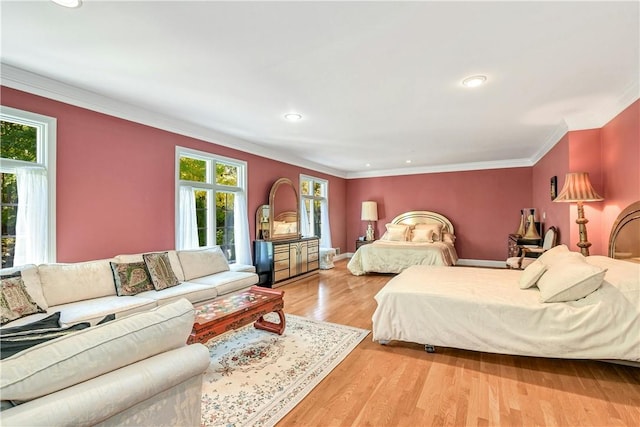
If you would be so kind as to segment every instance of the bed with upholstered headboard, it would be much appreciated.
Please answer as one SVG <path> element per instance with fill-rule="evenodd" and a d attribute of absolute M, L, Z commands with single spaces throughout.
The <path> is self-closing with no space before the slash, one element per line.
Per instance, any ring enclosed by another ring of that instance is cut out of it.
<path fill-rule="evenodd" d="M 458 259 L 454 244 L 455 240 L 454 227 L 450 220 L 442 214 L 430 211 L 410 211 L 397 216 L 390 222 L 385 225 L 386 230 L 380 239 L 370 244 L 360 246 L 348 263 L 348 268 L 353 275 L 362 275 L 368 273 L 399 273 L 412 265 L 454 265 Z"/>

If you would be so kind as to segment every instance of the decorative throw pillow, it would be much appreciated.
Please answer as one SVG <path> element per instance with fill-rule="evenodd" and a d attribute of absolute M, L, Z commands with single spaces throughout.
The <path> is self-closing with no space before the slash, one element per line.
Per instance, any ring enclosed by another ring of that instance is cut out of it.
<path fill-rule="evenodd" d="M 393 241 L 404 241 L 409 240 L 412 228 L 411 226 L 403 224 L 393 224 L 389 223 L 385 225 L 387 232 L 392 232 L 394 237 Z M 399 240 L 397 238 L 400 233 L 403 237 Z"/>
<path fill-rule="evenodd" d="M 414 242 L 427 242 L 432 243 L 433 241 L 433 230 L 423 229 L 414 229 L 411 234 L 411 241 Z"/>
<path fill-rule="evenodd" d="M 433 241 L 441 241 L 441 234 L 443 226 L 443 224 L 438 223 L 434 223 L 432 224 L 416 224 L 415 227 L 416 230 L 430 230 L 432 231 L 432 235 Z"/>
<path fill-rule="evenodd" d="M 541 276 L 546 272 L 547 266 L 538 260 L 534 260 L 529 266 L 527 266 L 524 270 L 519 280 L 519 285 L 520 289 L 527 289 L 535 285 Z"/>
<path fill-rule="evenodd" d="M 381 240 L 390 241 L 406 241 L 406 234 L 404 230 L 400 229 L 389 229 L 384 234 L 381 239 Z"/>
<path fill-rule="evenodd" d="M 37 313 L 44 313 L 45 311 L 32 300 L 26 289 L 21 276 L 16 276 L 1 278 L 1 285 L 2 287 L 0 299 L 1 314 L 0 323 L 2 325 L 22 317 Z"/>
<path fill-rule="evenodd" d="M 570 251 L 566 245 L 558 245 L 542 253 L 537 259 L 543 263 L 548 265 L 552 264 L 554 259 L 558 257 L 559 255 L 569 253 Z"/>
<path fill-rule="evenodd" d="M 118 263 L 110 262 L 110 264 L 113 274 L 117 295 L 120 296 L 135 295 L 142 292 L 155 289 L 153 284 L 152 284 L 148 274 L 145 262 L 123 263 Z"/>
<path fill-rule="evenodd" d="M 443 232 L 441 236 L 444 243 L 454 244 L 456 238 L 455 235 L 452 234 L 447 232 Z"/>
<path fill-rule="evenodd" d="M 143 254 L 143 259 L 145 263 L 155 290 L 160 290 L 175 286 L 179 284 L 178 280 L 172 269 L 167 252 L 160 253 L 153 253 Z"/>
<path fill-rule="evenodd" d="M 584 261 L 573 261 L 563 263 L 558 263 L 550 266 L 538 281 L 537 285 L 540 290 L 541 295 L 540 302 L 561 302 L 574 301 L 585 297 L 599 288 L 603 282 L 605 274 L 607 270 L 587 263 Z"/>

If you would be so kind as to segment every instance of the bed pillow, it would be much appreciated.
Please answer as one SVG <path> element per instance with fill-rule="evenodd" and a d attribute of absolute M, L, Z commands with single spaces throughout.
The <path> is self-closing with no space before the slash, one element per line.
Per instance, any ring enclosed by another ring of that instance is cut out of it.
<path fill-rule="evenodd" d="M 442 241 L 445 243 L 454 244 L 456 238 L 455 235 L 452 234 L 447 232 L 443 232 L 442 235 Z"/>
<path fill-rule="evenodd" d="M 563 254 L 571 253 L 570 252 L 567 246 L 563 244 L 564 245 L 558 245 L 542 253 L 537 259 L 547 265 L 552 264 L 554 260 Z"/>
<path fill-rule="evenodd" d="M 540 298 L 541 302 L 562 302 L 575 301 L 585 297 L 599 288 L 603 282 L 606 271 L 605 269 L 589 264 L 585 261 L 572 260 L 568 262 L 557 263 L 549 267 L 539 279 L 537 285 L 540 290 L 541 297 Z"/>
<path fill-rule="evenodd" d="M 438 223 L 435 223 L 431 224 L 416 224 L 415 227 L 416 230 L 430 230 L 432 231 L 432 235 L 433 241 L 441 241 L 442 239 L 441 235 L 442 233 L 443 224 Z"/>
<path fill-rule="evenodd" d="M 412 227 L 408 225 L 402 224 L 393 224 L 389 223 L 385 225 L 387 231 L 390 235 L 387 240 L 396 241 L 405 241 L 410 240 Z"/>
<path fill-rule="evenodd" d="M 545 272 L 547 270 L 547 266 L 543 263 L 538 260 L 534 260 L 529 266 L 527 266 L 524 270 L 519 280 L 519 285 L 520 289 L 527 289 L 535 285 L 539 279 Z"/>
<path fill-rule="evenodd" d="M 406 232 L 400 229 L 390 229 L 385 232 L 381 238 L 381 240 L 388 241 L 406 241 Z"/>
<path fill-rule="evenodd" d="M 414 242 L 426 242 L 433 243 L 433 232 L 432 230 L 422 229 L 414 229 L 411 234 L 411 241 Z"/>

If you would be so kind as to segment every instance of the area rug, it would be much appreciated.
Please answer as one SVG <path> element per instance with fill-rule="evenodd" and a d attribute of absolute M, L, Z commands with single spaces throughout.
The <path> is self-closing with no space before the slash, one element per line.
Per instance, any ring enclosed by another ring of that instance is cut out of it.
<path fill-rule="evenodd" d="M 211 363 L 204 376 L 202 402 L 202 426 L 273 426 L 297 404 L 326 376 L 369 334 L 368 330 L 313 320 L 287 314 L 285 332 L 280 335 L 256 329 L 251 325 L 211 340 L 206 344 L 210 352 Z M 267 320 L 277 321 L 277 317 Z"/>

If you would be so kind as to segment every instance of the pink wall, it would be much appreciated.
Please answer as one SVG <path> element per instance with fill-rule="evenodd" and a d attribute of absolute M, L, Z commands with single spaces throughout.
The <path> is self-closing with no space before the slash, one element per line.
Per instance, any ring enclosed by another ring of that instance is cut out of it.
<path fill-rule="evenodd" d="M 545 231 L 549 226 L 555 226 L 558 230 L 558 243 L 563 243 L 569 245 L 570 235 L 570 220 L 569 216 L 570 204 L 564 203 L 555 203 L 551 201 L 550 192 L 550 178 L 557 175 L 557 191 L 559 192 L 564 182 L 566 173 L 568 172 L 569 156 L 569 138 L 567 133 L 533 168 L 533 201 L 532 206 L 538 209 L 539 217 L 540 221 L 546 213 L 546 218 L 543 222 Z"/>
<path fill-rule="evenodd" d="M 632 203 L 640 199 L 640 99 L 636 101 L 609 122 L 601 129 L 602 165 L 603 174 L 602 187 L 603 191 L 602 196 L 606 198 L 602 203 L 603 207 L 602 215 L 600 239 L 607 244 L 602 248 L 606 251 L 602 254 L 608 254 L 608 240 L 614 221 L 621 211 Z"/>
<path fill-rule="evenodd" d="M 248 194 L 249 222 L 252 236 L 255 228 L 254 217 L 257 206 L 268 202 L 269 188 L 277 178 L 288 177 L 298 185 L 299 174 L 303 173 L 328 180 L 330 195 L 330 218 L 334 245 L 344 247 L 346 231 L 342 211 L 346 193 L 346 180 L 246 153 L 241 151 L 172 133 L 8 88 L 1 87 L 2 105 L 25 110 L 57 118 L 57 261 L 70 262 L 110 257 L 120 253 L 130 253 L 174 248 L 175 186 L 174 176 L 175 146 L 181 146 L 248 161 Z"/>
<path fill-rule="evenodd" d="M 57 242 L 58 262 L 69 262 L 108 257 L 118 254 L 174 248 L 174 158 L 176 145 L 248 161 L 248 202 L 251 232 L 254 233 L 254 214 L 258 206 L 267 202 L 270 186 L 279 177 L 288 177 L 297 185 L 301 173 L 329 180 L 330 212 L 333 247 L 340 247 L 342 252 L 354 251 L 357 237 L 364 234 L 366 224 L 359 220 L 362 200 L 376 200 L 379 206 L 378 238 L 384 230 L 384 224 L 400 213 L 410 210 L 430 210 L 440 212 L 450 218 L 456 228 L 458 253 L 461 258 L 502 260 L 506 257 L 507 235 L 517 229 L 520 208 L 536 207 L 540 215 L 546 212 L 546 224 L 559 226 L 561 242 L 576 245 L 575 204 L 551 203 L 549 196 L 549 178 L 558 176 L 558 191 L 562 188 L 566 171 L 588 170 L 596 188 L 605 198 L 604 202 L 585 205 L 592 253 L 605 254 L 611 225 L 621 210 L 640 197 L 639 100 L 634 103 L 601 129 L 570 132 L 533 167 L 398 176 L 347 180 L 95 112 L 1 86 L 0 96 L 4 105 L 54 117 L 58 119 L 57 192 Z"/>
<path fill-rule="evenodd" d="M 562 187 L 566 172 L 588 171 L 595 190 L 606 199 L 602 202 L 585 203 L 585 215 L 589 222 L 587 226 L 589 240 L 592 244 L 590 255 L 607 255 L 610 231 L 617 216 L 626 207 L 640 198 L 640 101 L 637 100 L 600 129 L 568 132 L 533 168 L 534 206 L 539 207 L 547 212 L 547 225 L 557 225 L 560 229 L 561 243 L 565 243 L 573 250 L 577 250 L 578 228 L 575 222 L 577 211 L 574 203 L 553 203 L 549 201 L 548 194 L 549 178 L 554 175 L 558 175 L 558 192 Z"/>
<path fill-rule="evenodd" d="M 451 220 L 456 230 L 456 248 L 460 258 L 473 259 L 504 260 L 507 255 L 507 235 L 516 231 L 520 218 L 519 213 L 522 208 L 530 207 L 532 198 L 532 168 L 512 168 L 488 170 L 425 174 L 357 179 L 350 180 L 347 189 L 347 249 L 354 252 L 357 237 L 363 235 L 367 224 L 360 220 L 361 201 L 372 200 L 378 202 L 379 220 L 376 224 L 376 237 L 380 237 L 385 229 L 385 224 L 401 213 L 412 210 L 428 210 L 441 213 Z"/>

